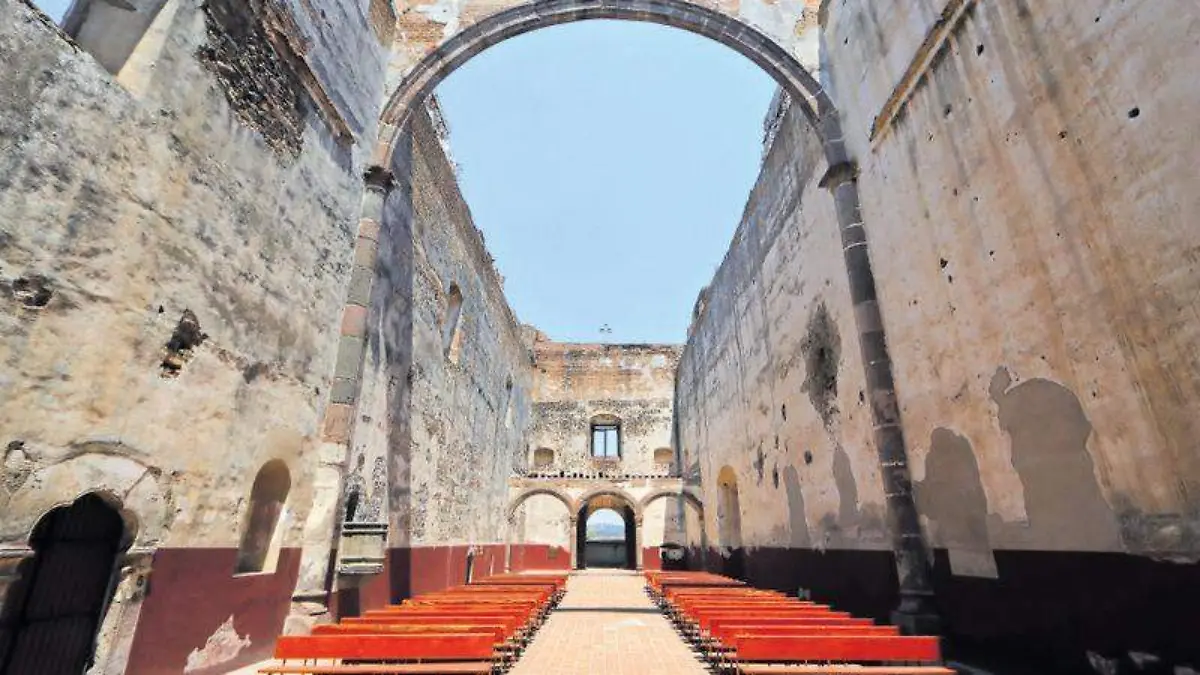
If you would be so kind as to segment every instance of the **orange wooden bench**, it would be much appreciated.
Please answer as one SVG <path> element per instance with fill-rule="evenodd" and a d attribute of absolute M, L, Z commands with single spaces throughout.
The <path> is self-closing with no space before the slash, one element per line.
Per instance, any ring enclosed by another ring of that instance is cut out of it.
<path fill-rule="evenodd" d="M 488 675 L 499 666 L 493 635 L 484 633 L 460 633 L 456 634 L 389 635 L 335 635 L 283 636 L 276 641 L 275 658 L 283 663 L 262 668 L 258 672 L 267 675 L 346 675 L 361 673 L 374 673 L 382 675 Z M 303 663 L 287 663 L 298 660 Z"/>
<path fill-rule="evenodd" d="M 922 673 L 936 673 L 940 675 L 954 672 L 939 666 L 941 659 L 939 639 L 935 637 L 884 635 L 858 635 L 818 636 L 800 635 L 782 636 L 735 635 L 730 641 L 731 652 L 729 664 L 736 672 L 748 675 L 788 672 L 812 672 L 812 665 L 839 663 L 844 667 L 855 666 L 861 669 L 865 663 L 890 664 L 874 667 L 874 673 L 894 673 L 897 666 L 911 668 L 913 664 L 923 664 Z M 800 670 L 780 670 L 799 666 Z"/>

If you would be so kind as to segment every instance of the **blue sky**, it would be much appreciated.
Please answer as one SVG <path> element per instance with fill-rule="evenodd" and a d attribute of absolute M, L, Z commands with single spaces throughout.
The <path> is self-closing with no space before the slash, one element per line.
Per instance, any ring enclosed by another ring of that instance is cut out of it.
<path fill-rule="evenodd" d="M 538 30 L 491 47 L 449 76 L 436 90 L 450 128 L 450 143 L 467 201 L 506 282 L 505 291 L 520 320 L 534 325 L 557 340 L 617 342 L 683 342 L 697 292 L 710 281 L 732 237 L 761 162 L 762 121 L 776 85 L 761 69 L 727 47 L 676 29 L 631 22 L 589 21 Z"/>
<path fill-rule="evenodd" d="M 44 12 L 56 21 L 61 22 L 63 16 L 70 5 L 71 0 L 34 0 L 33 4 L 38 7 Z"/>
<path fill-rule="evenodd" d="M 710 281 L 727 248 L 757 174 L 761 158 L 762 121 L 776 85 L 760 68 L 726 47 L 683 31 L 651 24 L 611 21 L 587 21 L 540 30 L 508 40 L 478 55 L 448 77 L 436 90 L 450 128 L 450 146 L 459 166 L 462 191 L 506 282 L 505 291 L 520 321 L 534 325 L 558 341 L 683 343 L 697 292 Z M 59 21 L 71 0 L 34 0 Z"/>

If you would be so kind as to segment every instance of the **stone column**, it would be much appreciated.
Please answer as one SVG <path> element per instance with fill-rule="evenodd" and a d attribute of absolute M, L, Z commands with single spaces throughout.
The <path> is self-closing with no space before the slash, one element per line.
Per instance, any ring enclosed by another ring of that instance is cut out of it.
<path fill-rule="evenodd" d="M 640 514 L 635 516 L 634 523 L 635 568 L 636 570 L 640 571 L 644 569 L 643 550 L 643 516 Z"/>
<path fill-rule="evenodd" d="M 348 462 L 365 350 L 367 320 L 371 289 L 375 274 L 375 262 L 384 204 L 394 184 L 391 172 L 374 165 L 366 172 L 360 219 L 348 292 L 340 329 L 333 381 L 322 425 L 317 469 L 314 476 L 312 506 L 305 524 L 301 565 L 291 611 L 284 628 L 285 633 L 291 634 L 308 632 L 313 624 L 328 616 L 329 595 L 332 591 L 334 571 L 330 569 L 341 534 L 345 470 Z"/>
<path fill-rule="evenodd" d="M 831 166 L 821 184 L 832 191 L 835 202 L 847 275 L 866 380 L 866 399 L 871 408 L 875 443 L 880 465 L 888 519 L 899 582 L 900 602 L 891 619 L 907 634 L 938 634 L 939 622 L 934 604 L 929 560 L 912 493 L 912 486 L 907 463 L 907 454 L 889 352 L 861 213 L 857 182 L 857 166 L 847 162 Z"/>
<path fill-rule="evenodd" d="M 568 524 L 569 562 L 569 569 L 572 571 L 578 569 L 578 556 L 582 553 L 578 551 L 578 534 L 577 530 L 578 526 L 578 516 L 573 514 L 569 518 Z"/>
<path fill-rule="evenodd" d="M 104 615 L 98 632 L 93 664 L 87 672 L 91 675 L 108 675 L 125 673 L 143 602 L 148 586 L 153 562 L 154 548 L 132 548 L 123 555 L 118 565 L 113 596 Z"/>

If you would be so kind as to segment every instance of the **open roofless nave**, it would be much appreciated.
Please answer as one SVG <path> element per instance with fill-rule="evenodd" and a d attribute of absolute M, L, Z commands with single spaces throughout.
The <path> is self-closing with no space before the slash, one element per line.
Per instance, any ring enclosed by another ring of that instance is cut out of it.
<path fill-rule="evenodd" d="M 484 637 L 484 667 L 517 673 L 848 672 L 830 662 L 876 661 L 874 673 L 904 672 L 897 661 L 1000 673 L 1194 673 L 1200 670 L 1200 40 L 1200 7 L 1192 0 L 486 0 L 76 0 L 60 27 L 25 0 L 0 0 L 0 602 L 0 674 L 200 674 L 255 671 L 285 647 L 334 649 L 320 662 L 292 659 L 293 673 L 471 672 L 428 661 Z M 646 20 L 711 37 L 751 59 L 779 82 L 762 168 L 723 263 L 696 300 L 686 345 L 561 344 L 516 321 L 447 158 L 433 87 L 485 47 L 537 28 L 584 19 Z M 710 612 L 722 606 L 765 619 L 727 641 Z M 585 523 L 598 510 L 617 513 L 625 535 L 593 542 Z M 874 644 L 934 645 L 936 656 L 853 649 Z M 346 665 L 362 647 L 411 651 L 371 653 L 389 665 Z M 791 664 L 754 672 L 749 660 Z"/>

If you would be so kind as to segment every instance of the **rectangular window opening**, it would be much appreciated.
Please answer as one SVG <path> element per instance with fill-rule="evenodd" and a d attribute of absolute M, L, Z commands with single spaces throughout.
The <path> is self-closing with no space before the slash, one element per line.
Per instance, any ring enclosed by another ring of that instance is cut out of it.
<path fill-rule="evenodd" d="M 594 457 L 620 459 L 620 441 L 619 426 L 614 424 L 600 424 L 592 426 L 592 453 Z"/>

